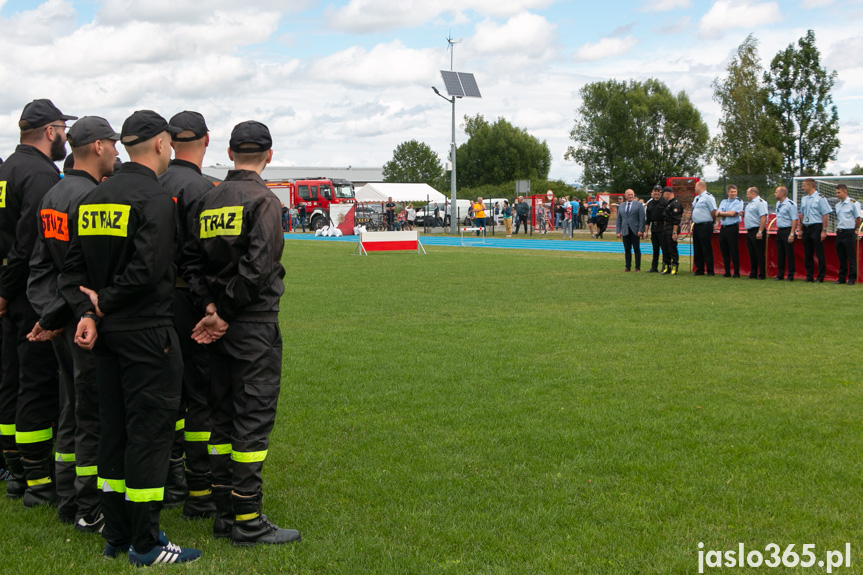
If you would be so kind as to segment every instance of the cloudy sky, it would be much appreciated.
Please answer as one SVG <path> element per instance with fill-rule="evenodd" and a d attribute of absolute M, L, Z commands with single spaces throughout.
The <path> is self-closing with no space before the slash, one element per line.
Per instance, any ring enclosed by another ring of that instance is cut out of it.
<path fill-rule="evenodd" d="M 30 1 L 0 0 L 0 79 L 0 156 L 7 157 L 17 143 L 17 122 L 23 105 L 35 98 L 50 97 L 66 114 L 106 116 L 118 129 L 131 111 L 149 107 L 168 117 L 183 109 L 202 111 L 208 121 L 212 141 L 206 164 L 228 163 L 225 150 L 231 127 L 241 120 L 263 120 L 274 134 L 275 164 L 309 166 L 381 166 L 399 143 L 413 138 L 427 143 L 443 157 L 449 152 L 451 107 L 431 91 L 433 84 L 444 90 L 439 71 L 451 67 L 446 37 L 455 38 L 454 70 L 474 73 L 483 97 L 457 101 L 457 124 L 464 115 L 482 114 L 491 121 L 500 116 L 547 142 L 554 157 L 550 176 L 572 183 L 580 179 L 581 167 L 563 159 L 583 84 L 598 80 L 660 78 L 675 91 L 686 90 L 715 134 L 718 108 L 712 100 L 711 80 L 723 75 L 731 55 L 750 32 L 758 37 L 763 62 L 813 28 L 825 64 L 839 73 L 833 96 L 839 110 L 842 147 L 833 172 L 863 161 L 863 0 L 715 0 L 617 0 L 582 2 L 567 0 L 256 0 L 176 0 Z M 457 129 L 457 143 L 465 142 L 465 134 Z"/>

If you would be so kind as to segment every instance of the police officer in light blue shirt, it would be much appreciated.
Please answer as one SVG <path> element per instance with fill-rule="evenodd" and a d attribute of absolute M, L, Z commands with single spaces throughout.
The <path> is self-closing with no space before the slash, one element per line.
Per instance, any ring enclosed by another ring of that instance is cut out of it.
<path fill-rule="evenodd" d="M 858 238 L 857 233 L 861 220 L 861 211 L 859 205 L 855 200 L 848 197 L 848 192 L 846 184 L 837 184 L 836 189 L 836 195 L 839 201 L 835 206 L 835 210 L 837 217 L 836 251 L 839 262 L 838 279 L 833 283 L 840 284 L 846 283 L 846 276 L 848 285 L 854 285 L 857 278 L 857 265 L 856 243 Z"/>
<path fill-rule="evenodd" d="M 804 262 L 806 270 L 806 282 L 816 281 L 815 272 L 814 256 L 818 257 L 819 267 L 817 281 L 822 283 L 826 272 L 825 257 L 823 243 L 826 238 L 827 231 L 828 215 L 832 212 L 826 199 L 816 191 L 816 183 L 814 179 L 808 178 L 801 184 L 806 195 L 801 199 L 800 208 L 800 213 L 802 220 L 802 229 L 798 227 L 798 237 L 802 239 L 804 250 Z"/>
<path fill-rule="evenodd" d="M 747 235 L 747 246 L 750 263 L 750 270 L 749 275 L 750 279 L 766 279 L 766 227 L 769 210 L 767 202 L 761 198 L 759 190 L 755 187 L 751 187 L 746 191 L 749 202 L 744 211 L 744 225 Z"/>
<path fill-rule="evenodd" d="M 777 232 L 776 246 L 777 250 L 777 274 L 774 281 L 784 280 L 793 281 L 795 273 L 795 232 L 799 224 L 798 209 L 795 203 L 788 196 L 787 188 L 781 186 L 776 188 L 774 196 L 777 201 L 775 208 Z"/>
<path fill-rule="evenodd" d="M 717 207 L 713 195 L 707 192 L 706 182 L 702 180 L 695 185 L 696 196 L 693 200 L 691 220 L 693 224 L 692 233 L 694 263 L 695 269 L 692 275 L 714 275 L 714 266 L 712 240 L 713 230 Z"/>
<path fill-rule="evenodd" d="M 739 267 L 739 224 L 741 220 L 740 214 L 744 207 L 743 202 L 738 197 L 738 190 L 736 185 L 728 185 L 726 193 L 728 197 L 720 202 L 717 213 L 720 222 L 719 237 L 719 243 L 724 263 L 725 277 L 731 277 L 731 263 L 734 270 L 733 277 L 740 278 Z"/>

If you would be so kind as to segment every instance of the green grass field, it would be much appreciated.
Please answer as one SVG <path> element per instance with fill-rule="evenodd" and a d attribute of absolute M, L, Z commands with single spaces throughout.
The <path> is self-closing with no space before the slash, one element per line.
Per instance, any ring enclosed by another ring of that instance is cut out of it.
<path fill-rule="evenodd" d="M 863 573 L 861 355 L 861 287 L 622 273 L 622 256 L 461 248 L 426 248 L 429 254 L 384 253 L 352 257 L 353 244 L 288 240 L 285 251 L 286 292 L 282 308 L 284 371 L 278 416 L 265 469 L 265 512 L 280 525 L 302 530 L 303 542 L 280 548 L 239 549 L 210 537 L 210 523 L 184 523 L 177 508 L 162 512 L 163 528 L 179 544 L 200 546 L 205 557 L 189 566 L 157 568 L 191 573 L 462 574 L 594 574 L 697 573 L 699 541 L 716 550 L 763 549 L 769 544 L 815 544 L 817 559 L 851 542 L 851 566 L 835 573 Z M 1 500 L 0 574 L 133 572 L 126 562 L 101 558 L 101 540 L 59 525 L 50 509 L 24 510 L 20 503 Z M 705 572 L 822 573 L 817 568 L 709 569 Z"/>

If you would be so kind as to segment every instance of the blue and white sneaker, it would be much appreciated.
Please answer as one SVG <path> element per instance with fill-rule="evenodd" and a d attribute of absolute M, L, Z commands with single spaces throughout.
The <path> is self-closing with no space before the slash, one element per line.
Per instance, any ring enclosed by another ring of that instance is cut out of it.
<path fill-rule="evenodd" d="M 154 547 L 147 553 L 139 553 L 135 551 L 134 546 L 129 549 L 128 559 L 131 564 L 138 567 L 155 565 L 160 564 L 173 564 L 189 562 L 199 559 L 201 556 L 201 550 L 190 548 L 183 548 L 170 542 L 165 545 L 158 545 Z"/>
<path fill-rule="evenodd" d="M 132 544 L 118 545 L 113 545 L 107 541 L 103 551 L 103 555 L 108 558 L 115 558 L 120 554 L 129 552 Z M 164 531 L 159 530 L 158 545 L 163 546 L 168 545 L 169 541 Z"/>

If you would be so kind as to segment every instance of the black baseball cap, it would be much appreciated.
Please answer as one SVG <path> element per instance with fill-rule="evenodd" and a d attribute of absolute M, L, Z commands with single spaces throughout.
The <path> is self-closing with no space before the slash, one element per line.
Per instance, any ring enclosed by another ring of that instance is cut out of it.
<path fill-rule="evenodd" d="M 24 108 L 18 124 L 21 131 L 25 131 L 35 129 L 46 125 L 54 121 L 61 120 L 63 121 L 76 120 L 76 116 L 65 115 L 48 99 L 36 99 L 29 103 Z"/>
<path fill-rule="evenodd" d="M 165 131 L 175 135 L 183 130 L 179 128 L 171 125 L 159 114 L 151 110 L 140 110 L 135 112 L 126 119 L 122 127 L 121 137 L 121 141 L 124 146 L 133 146 L 150 139 Z"/>
<path fill-rule="evenodd" d="M 662 190 L 662 186 L 661 186 L 657 184 L 653 188 L 654 191 L 660 191 Z"/>
<path fill-rule="evenodd" d="M 230 150 L 239 153 L 250 153 L 266 151 L 272 149 L 272 140 L 268 127 L 261 123 L 256 121 L 245 121 L 236 125 L 232 131 L 229 143 Z"/>
<path fill-rule="evenodd" d="M 194 136 L 184 137 L 180 137 L 176 134 L 172 134 L 172 140 L 179 142 L 183 142 L 194 141 L 203 138 L 209 131 L 203 116 L 200 113 L 192 111 L 183 111 L 173 116 L 170 120 L 170 125 L 175 126 L 184 131 L 190 131 L 194 133 Z"/>
<path fill-rule="evenodd" d="M 667 192 L 671 193 L 675 193 L 674 192 L 673 188 L 669 186 L 665 186 L 662 190 L 663 193 Z"/>
<path fill-rule="evenodd" d="M 96 141 L 105 139 L 117 141 L 121 139 L 121 134 L 117 133 L 106 119 L 96 116 L 85 116 L 78 120 L 69 130 L 67 137 L 70 146 L 74 147 L 78 147 L 86 145 Z"/>

